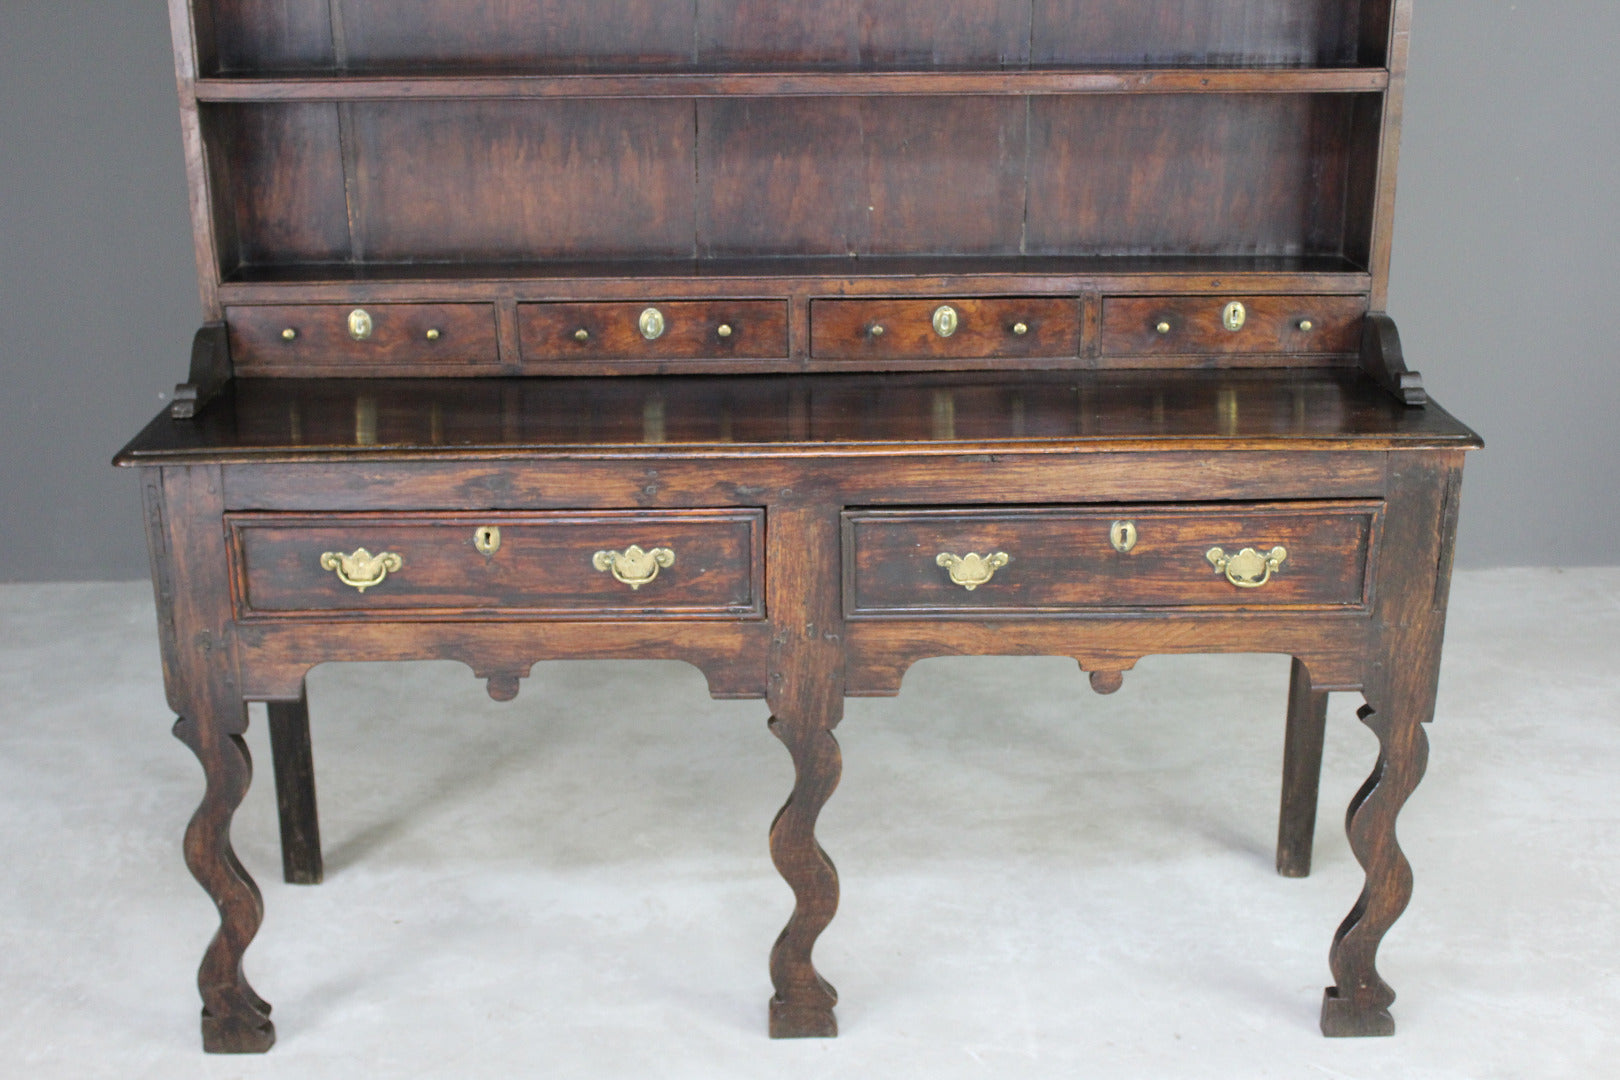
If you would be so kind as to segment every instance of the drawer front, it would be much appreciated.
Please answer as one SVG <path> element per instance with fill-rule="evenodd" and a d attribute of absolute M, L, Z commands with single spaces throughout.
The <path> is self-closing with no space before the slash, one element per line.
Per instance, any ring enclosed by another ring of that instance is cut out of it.
<path fill-rule="evenodd" d="M 1077 299 L 1041 298 L 815 300 L 811 306 L 811 350 L 814 357 L 826 359 L 1000 359 L 1077 356 L 1080 342 L 1081 310 Z"/>
<path fill-rule="evenodd" d="M 319 517 L 290 514 L 231 515 L 238 609 L 245 614 L 361 613 L 578 617 L 759 617 L 762 613 L 762 511 L 718 511 L 489 514 L 348 514 Z"/>
<path fill-rule="evenodd" d="M 845 604 L 850 616 L 886 614 L 1072 612 L 1129 608 L 1247 607 L 1356 608 L 1368 604 L 1369 560 L 1381 515 L 1380 503 L 1256 504 L 1237 508 L 1209 505 L 1008 510 L 852 511 L 845 514 Z"/>
<path fill-rule="evenodd" d="M 719 301 L 551 303 L 519 305 L 523 356 L 526 361 L 659 361 L 677 359 L 756 359 L 785 358 L 788 354 L 788 312 L 786 300 Z"/>
<path fill-rule="evenodd" d="M 1367 301 L 1360 296 L 1183 296 L 1179 297 L 1116 297 L 1104 301 L 1101 349 L 1104 355 L 1258 354 L 1358 353 Z M 1228 309 L 1234 304 L 1241 305 L 1240 315 L 1235 308 L 1230 319 Z"/>
<path fill-rule="evenodd" d="M 290 305 L 227 308 L 232 363 L 240 374 L 357 374 L 382 373 L 371 369 L 404 370 L 410 374 L 441 370 L 457 373 L 500 370 L 494 308 L 478 304 L 383 304 L 379 305 Z"/>

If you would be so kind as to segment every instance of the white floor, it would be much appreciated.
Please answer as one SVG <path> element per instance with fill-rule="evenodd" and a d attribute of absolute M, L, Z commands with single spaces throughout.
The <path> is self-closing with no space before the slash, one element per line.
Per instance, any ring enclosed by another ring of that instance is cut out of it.
<path fill-rule="evenodd" d="M 1355 898 L 1361 877 L 1341 832 L 1342 809 L 1371 766 L 1374 745 L 1345 694 L 1333 697 L 1314 877 L 1282 880 L 1271 870 L 1287 661 L 1277 657 L 1147 659 L 1112 699 L 1093 696 L 1068 660 L 932 660 L 916 666 L 897 700 L 852 701 L 839 732 L 847 769 L 819 832 L 843 876 L 844 906 L 816 952 L 820 968 L 842 993 L 839 1039 L 774 1042 L 765 1038 L 766 954 L 792 903 L 765 849 L 765 829 L 791 783 L 787 754 L 766 730 L 761 702 L 710 702 L 698 672 L 675 663 L 541 664 L 515 704 L 496 705 L 458 664 L 326 667 L 310 677 L 328 882 L 312 889 L 282 884 L 263 712 L 248 735 L 260 776 L 236 820 L 237 849 L 264 889 L 268 919 L 246 962 L 256 989 L 274 1003 L 280 1043 L 264 1058 L 211 1058 L 200 1053 L 194 971 L 216 916 L 181 864 L 178 838 L 202 788 L 199 766 L 168 733 L 149 591 L 140 585 L 3 586 L 0 605 L 0 1076 L 37 1078 L 460 1077 L 1152 1077 L 1599 1077 L 1620 1075 L 1620 571 L 1516 571 L 1459 574 L 1429 775 L 1402 818 L 1402 841 L 1416 869 L 1416 899 L 1384 944 L 1382 971 L 1400 993 L 1395 1039 L 1324 1041 L 1316 1027 L 1330 935 Z"/>

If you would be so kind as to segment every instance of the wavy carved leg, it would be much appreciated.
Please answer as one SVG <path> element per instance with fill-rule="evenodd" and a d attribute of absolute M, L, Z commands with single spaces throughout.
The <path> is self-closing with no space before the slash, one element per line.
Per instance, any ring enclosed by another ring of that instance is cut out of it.
<path fill-rule="evenodd" d="M 1328 694 L 1313 690 L 1308 669 L 1296 657 L 1292 664 L 1286 728 L 1276 865 L 1280 875 L 1302 879 L 1310 874 L 1314 832 L 1317 816 Z"/>
<path fill-rule="evenodd" d="M 841 779 L 841 753 L 832 731 L 842 717 L 844 689 L 840 592 L 840 519 L 838 506 L 773 507 L 768 525 L 769 564 L 775 568 L 767 588 L 774 623 L 768 703 L 772 711 L 771 730 L 788 748 L 796 770 L 793 791 L 773 822 L 769 835 L 772 860 L 795 894 L 795 910 L 771 951 L 770 970 L 775 992 L 769 1005 L 771 1037 L 835 1037 L 836 990 L 815 971 L 812 948 L 836 912 L 840 890 L 836 870 L 814 836 L 818 815 Z"/>
<path fill-rule="evenodd" d="M 204 1049 L 212 1053 L 247 1053 L 268 1051 L 276 1037 L 270 1018 L 270 1006 L 252 990 L 242 970 L 243 956 L 263 921 L 263 902 L 258 888 L 233 851 L 230 838 L 231 821 L 251 782 L 252 761 L 241 733 L 247 727 L 245 706 L 237 723 L 201 723 L 184 715 L 175 723 L 174 734 L 196 754 L 206 774 L 206 792 L 185 833 L 184 848 L 187 866 L 217 906 L 222 924 L 206 950 L 197 979 L 203 1003 L 201 1026 Z"/>
<path fill-rule="evenodd" d="M 1328 1036 L 1389 1036 L 1396 1029 L 1389 1008 L 1397 995 L 1376 971 L 1376 953 L 1385 934 L 1404 911 L 1412 894 L 1414 875 L 1396 839 L 1396 816 L 1423 776 L 1427 764 L 1428 744 L 1424 726 L 1432 711 L 1432 701 L 1427 711 L 1404 702 L 1384 712 L 1365 705 L 1357 714 L 1377 735 L 1381 749 L 1375 768 L 1350 804 L 1346 819 L 1351 848 L 1367 874 L 1361 896 L 1335 935 L 1329 959 L 1336 984 L 1325 991 L 1321 1019 L 1322 1032 Z"/>
<path fill-rule="evenodd" d="M 267 707 L 282 849 L 284 880 L 290 884 L 313 885 L 323 881 L 323 869 L 306 692 L 296 702 L 270 702 Z"/>
<path fill-rule="evenodd" d="M 828 724 L 804 717 L 796 720 L 772 717 L 770 729 L 787 746 L 795 764 L 796 778 L 792 794 L 774 819 L 770 832 L 770 847 L 774 864 L 795 893 L 795 909 L 771 951 L 770 970 L 775 993 L 770 1003 L 770 1035 L 775 1038 L 836 1036 L 837 1026 L 833 1008 L 837 1001 L 837 991 L 815 970 L 811 955 L 815 942 L 834 917 L 840 895 L 836 869 L 815 838 L 815 825 L 821 810 L 836 787 L 841 773 L 841 752 Z"/>

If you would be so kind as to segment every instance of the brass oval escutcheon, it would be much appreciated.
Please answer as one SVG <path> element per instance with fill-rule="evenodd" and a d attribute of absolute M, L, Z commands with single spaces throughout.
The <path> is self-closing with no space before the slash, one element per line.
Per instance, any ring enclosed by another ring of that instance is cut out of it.
<path fill-rule="evenodd" d="M 649 341 L 657 340 L 664 334 L 666 327 L 665 319 L 661 311 L 655 307 L 649 307 L 641 312 L 638 321 L 638 327 L 643 338 Z"/>
<path fill-rule="evenodd" d="M 959 315 L 955 308 L 948 304 L 939 306 L 932 314 L 932 327 L 941 338 L 949 338 L 957 331 L 959 324 Z"/>
<path fill-rule="evenodd" d="M 1222 315 L 1222 324 L 1228 331 L 1235 332 L 1241 331 L 1247 323 L 1247 310 L 1244 304 L 1234 300 L 1224 308 Z"/>
<path fill-rule="evenodd" d="M 600 572 L 611 572 L 614 578 L 636 590 L 655 579 L 661 569 L 672 566 L 676 558 L 672 549 L 661 547 L 644 550 L 634 543 L 622 552 L 603 550 L 593 554 L 592 565 Z"/>
<path fill-rule="evenodd" d="M 1258 588 L 1267 584 L 1289 555 L 1283 546 L 1275 546 L 1268 552 L 1263 553 L 1253 548 L 1245 548 L 1234 555 L 1229 555 L 1220 547 L 1211 548 L 1206 554 L 1207 560 L 1235 586 L 1241 588 Z"/>
<path fill-rule="evenodd" d="M 1128 553 L 1136 546 L 1138 538 L 1138 531 L 1133 521 L 1127 520 L 1115 520 L 1110 527 L 1110 542 L 1114 549 L 1121 553 Z"/>
<path fill-rule="evenodd" d="M 952 582 L 970 592 L 990 581 L 996 571 L 1007 565 L 1011 557 L 1003 551 L 983 556 L 973 552 L 961 557 L 947 552 L 940 552 L 935 559 L 936 565 L 946 569 Z"/>
<path fill-rule="evenodd" d="M 490 525 L 477 527 L 474 534 L 474 547 L 480 553 L 486 556 L 492 556 L 500 550 L 502 540 L 500 527 Z"/>
<path fill-rule="evenodd" d="M 351 338 L 357 341 L 367 340 L 372 336 L 374 329 L 373 317 L 364 309 L 358 307 L 350 313 L 347 320 L 348 331 Z"/>
<path fill-rule="evenodd" d="M 385 551 L 373 556 L 366 548 L 362 547 L 352 553 L 326 552 L 320 556 L 320 566 L 326 570 L 333 571 L 342 583 L 364 593 L 368 588 L 381 584 L 390 572 L 398 572 L 402 566 L 402 555 Z"/>

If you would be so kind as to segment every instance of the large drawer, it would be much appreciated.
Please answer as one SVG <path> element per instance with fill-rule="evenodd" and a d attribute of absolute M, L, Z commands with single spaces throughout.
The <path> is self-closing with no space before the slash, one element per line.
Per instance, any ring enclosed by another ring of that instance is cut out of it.
<path fill-rule="evenodd" d="M 534 303 L 519 305 L 522 350 L 526 362 L 549 362 L 706 360 L 786 358 L 788 354 L 788 318 L 786 300 L 710 300 L 644 303 L 640 302 Z"/>
<path fill-rule="evenodd" d="M 307 515 L 276 513 L 230 515 L 237 605 L 242 615 L 369 613 L 457 616 L 490 615 L 611 618 L 676 616 L 757 617 L 763 613 L 762 510 L 458 514 L 451 513 Z"/>
<path fill-rule="evenodd" d="M 1367 302 L 1360 296 L 1178 296 L 1174 297 L 1109 297 L 1103 304 L 1101 351 L 1104 355 L 1131 356 L 1203 354 L 1280 354 L 1289 355 L 1349 353 L 1358 352 Z"/>
<path fill-rule="evenodd" d="M 1079 301 L 1071 298 L 1028 298 L 934 299 L 817 299 L 811 306 L 811 351 L 815 357 L 825 359 L 1010 359 L 1078 356 L 1081 322 Z"/>
<path fill-rule="evenodd" d="M 844 514 L 845 608 L 849 616 L 948 613 L 1026 613 L 1174 607 L 1359 608 L 1369 603 L 1369 565 L 1381 516 L 1381 504 L 1366 502 L 1317 502 L 1277 504 L 1045 508 L 1006 510 L 854 510 Z"/>
<path fill-rule="evenodd" d="M 295 374 L 340 375 L 377 373 L 476 374 L 500 370 L 494 309 L 484 304 L 347 304 L 343 305 L 280 305 L 233 307 L 226 310 L 232 361 L 239 375 Z"/>

